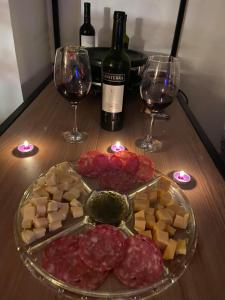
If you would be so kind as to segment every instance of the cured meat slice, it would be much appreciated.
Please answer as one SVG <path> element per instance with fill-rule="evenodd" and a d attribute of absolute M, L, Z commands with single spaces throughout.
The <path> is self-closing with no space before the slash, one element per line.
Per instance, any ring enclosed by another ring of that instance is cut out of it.
<path fill-rule="evenodd" d="M 81 154 L 81 155 L 77 163 L 77 172 L 83 176 L 94 177 L 98 175 L 98 171 L 96 170 L 96 166 L 93 162 L 96 156 L 101 155 L 102 155 L 100 152 L 96 151 L 88 151 L 88 152 Z"/>
<path fill-rule="evenodd" d="M 126 172 L 133 174 L 135 174 L 137 172 L 139 164 L 138 156 L 134 153 L 127 151 L 121 151 L 116 153 L 115 152 L 115 156 L 119 158 L 120 158 L 121 162 L 122 160 L 123 169 L 127 171 Z"/>
<path fill-rule="evenodd" d="M 107 276 L 108 272 L 100 272 L 90 269 L 81 259 L 79 253 L 79 236 L 66 236 L 58 239 L 49 244 L 45 249 L 42 254 L 41 265 L 42 263 L 43 268 L 55 277 L 65 282 L 75 286 L 83 289 L 94 290 L 100 287 L 104 281 Z"/>
<path fill-rule="evenodd" d="M 109 170 L 105 172 L 102 173 L 99 178 L 99 184 L 100 188 L 105 189 L 111 189 L 114 191 L 120 192 L 122 193 L 127 191 L 131 188 L 132 188 L 135 183 L 135 177 L 125 171 L 121 170 L 117 169 L 119 170 Z"/>
<path fill-rule="evenodd" d="M 114 154 L 112 154 L 111 156 L 110 154 L 109 161 L 109 168 L 115 170 L 119 170 L 123 168 L 123 164 L 121 159 L 119 158 L 121 157 L 119 157 Z"/>
<path fill-rule="evenodd" d="M 154 173 L 154 163 L 148 158 L 146 156 L 140 155 L 139 157 L 138 155 L 139 165 L 136 174 L 136 178 L 137 182 L 145 182 L 149 180 L 153 177 Z"/>
<path fill-rule="evenodd" d="M 137 236 L 132 236 L 126 239 L 126 250 L 125 257 L 121 263 L 114 269 L 114 273 L 119 280 L 124 284 L 129 287 L 134 288 L 138 288 L 146 286 L 155 282 L 162 276 L 163 270 L 163 263 L 162 256 L 160 251 L 153 241 L 146 237 L 135 235 Z"/>
<path fill-rule="evenodd" d="M 98 176 L 101 172 L 102 172 L 108 169 L 109 169 L 109 159 L 108 155 L 104 154 L 100 154 L 96 155 L 93 159 L 93 167 L 95 170 Z"/>
<path fill-rule="evenodd" d="M 90 267 L 91 269 L 103 272 L 112 269 L 119 264 L 124 257 L 125 252 L 125 248 L 124 246 L 125 242 L 125 238 L 118 228 L 108 225 L 98 225 L 94 228 L 89 230 L 84 235 L 80 237 L 79 246 L 79 252 L 80 256 L 84 263 Z"/>

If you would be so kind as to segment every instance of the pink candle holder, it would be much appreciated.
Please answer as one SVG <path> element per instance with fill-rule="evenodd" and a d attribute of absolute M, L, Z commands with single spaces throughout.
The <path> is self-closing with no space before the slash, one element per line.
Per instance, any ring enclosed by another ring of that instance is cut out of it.
<path fill-rule="evenodd" d="M 123 146 L 119 141 L 117 142 L 111 146 L 111 151 L 114 152 L 118 152 L 126 150 L 126 148 L 127 147 Z"/>
<path fill-rule="evenodd" d="M 191 180 L 191 176 L 185 172 L 183 171 L 177 171 L 173 173 L 173 179 L 177 182 L 183 184 L 189 183 Z"/>
<path fill-rule="evenodd" d="M 28 153 L 33 151 L 34 150 L 34 146 L 33 144 L 29 144 L 27 141 L 23 141 L 25 142 L 17 147 L 17 148 L 20 153 Z"/>

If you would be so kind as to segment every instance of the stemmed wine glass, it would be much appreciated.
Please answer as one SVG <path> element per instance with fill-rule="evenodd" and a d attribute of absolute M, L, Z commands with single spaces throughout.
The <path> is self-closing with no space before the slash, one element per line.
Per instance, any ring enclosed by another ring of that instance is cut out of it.
<path fill-rule="evenodd" d="M 74 111 L 74 123 L 72 131 L 67 131 L 63 133 L 65 140 L 70 143 L 81 143 L 87 138 L 88 134 L 85 132 L 79 132 L 77 124 L 77 108 L 78 104 L 88 93 L 90 89 L 92 81 L 91 74 L 91 69 L 87 50 L 81 47 L 75 46 L 66 46 L 57 49 L 55 58 L 54 69 L 54 82 L 56 87 L 59 92 L 71 105 Z"/>
<path fill-rule="evenodd" d="M 136 146 L 147 151 L 154 152 L 161 149 L 162 144 L 160 140 L 154 139 L 152 135 L 153 127 L 154 120 L 157 113 L 161 110 L 170 105 L 177 94 L 179 88 L 180 76 L 180 66 L 179 61 L 177 58 L 170 56 L 158 55 L 154 55 L 149 57 L 147 66 L 145 69 L 142 79 L 140 87 L 140 91 L 141 97 L 150 111 L 150 125 L 149 132 L 144 139 L 138 139 L 136 142 Z"/>

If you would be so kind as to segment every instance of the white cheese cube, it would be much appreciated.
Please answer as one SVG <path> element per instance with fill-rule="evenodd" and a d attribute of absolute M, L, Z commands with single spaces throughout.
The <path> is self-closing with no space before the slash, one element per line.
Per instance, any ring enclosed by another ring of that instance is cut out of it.
<path fill-rule="evenodd" d="M 34 232 L 31 230 L 25 230 L 21 232 L 21 237 L 25 244 L 29 244 L 33 242 L 34 240 L 35 242 L 36 237 Z"/>
<path fill-rule="evenodd" d="M 52 200 L 48 202 L 47 211 L 49 212 L 53 212 L 58 210 L 59 206 L 58 207 L 59 202 Z"/>
<path fill-rule="evenodd" d="M 62 201 L 63 191 L 62 190 L 58 190 L 54 192 L 53 195 L 53 200 L 60 201 Z"/>
<path fill-rule="evenodd" d="M 36 210 L 36 214 L 38 217 L 42 217 L 46 215 L 46 210 L 47 212 L 46 205 L 37 205 Z"/>
<path fill-rule="evenodd" d="M 33 197 L 30 199 L 30 203 L 34 204 L 35 206 L 42 205 L 47 205 L 48 199 L 48 197 Z"/>
<path fill-rule="evenodd" d="M 32 226 L 32 222 L 33 224 L 32 220 L 24 220 L 23 218 L 22 223 L 21 225 L 23 229 L 30 229 Z"/>
<path fill-rule="evenodd" d="M 32 196 L 35 197 L 49 197 L 49 193 L 46 191 L 44 187 L 40 187 L 42 188 L 35 188 L 32 193 Z"/>
<path fill-rule="evenodd" d="M 60 208 L 58 212 L 62 215 L 62 220 L 65 220 L 67 216 L 69 211 L 69 207 L 68 203 L 64 203 L 68 205 L 66 206 L 64 206 Z"/>
<path fill-rule="evenodd" d="M 48 213 L 48 216 L 47 216 L 49 223 L 53 223 L 58 221 L 62 221 L 64 218 L 64 214 L 63 216 L 62 212 L 56 211 L 58 212 L 52 212 Z"/>
<path fill-rule="evenodd" d="M 81 207 L 82 206 L 80 202 L 76 199 L 72 199 L 74 200 L 70 201 L 70 206 Z"/>
<path fill-rule="evenodd" d="M 47 173 L 45 177 L 47 187 L 48 186 L 55 186 L 57 183 L 56 177 L 55 173 L 51 170 L 51 171 Z"/>
<path fill-rule="evenodd" d="M 63 198 L 68 201 L 70 201 L 76 198 L 72 192 L 71 194 L 68 190 L 68 192 L 66 192 L 63 194 Z"/>
<path fill-rule="evenodd" d="M 34 217 L 33 221 L 35 228 L 46 228 L 48 225 L 48 220 L 47 218 L 43 218 L 42 216 L 42 218 Z"/>
<path fill-rule="evenodd" d="M 74 198 L 79 198 L 80 196 L 81 191 L 80 190 L 80 189 L 76 187 L 78 186 L 73 186 L 75 187 L 70 188 L 68 192 L 69 193 L 73 194 Z"/>
<path fill-rule="evenodd" d="M 58 192 L 59 191 L 57 187 L 55 186 L 46 186 L 45 188 L 48 193 L 53 194 Z"/>
<path fill-rule="evenodd" d="M 61 191 L 68 191 L 70 189 L 71 185 L 71 184 L 67 182 L 63 182 L 59 184 L 58 187 Z"/>
<path fill-rule="evenodd" d="M 49 223 L 49 230 L 50 232 L 58 229 L 61 227 L 62 227 L 62 225 L 61 221 L 57 221 L 55 222 Z"/>
<path fill-rule="evenodd" d="M 37 186 L 42 187 L 45 185 L 45 178 L 46 177 L 42 176 L 40 177 L 36 180 Z"/>
<path fill-rule="evenodd" d="M 34 206 L 26 205 L 22 208 L 21 212 L 23 217 L 23 219 L 24 221 L 29 220 L 33 220 L 33 219 L 35 216 L 35 212 L 36 210 Z"/>
<path fill-rule="evenodd" d="M 71 212 L 73 216 L 73 218 L 77 218 L 82 217 L 84 213 L 83 212 L 83 207 L 79 207 L 73 206 L 71 208 Z"/>
<path fill-rule="evenodd" d="M 38 239 L 39 239 L 45 236 L 46 230 L 46 228 L 34 228 L 33 231 L 35 235 L 35 238 Z"/>

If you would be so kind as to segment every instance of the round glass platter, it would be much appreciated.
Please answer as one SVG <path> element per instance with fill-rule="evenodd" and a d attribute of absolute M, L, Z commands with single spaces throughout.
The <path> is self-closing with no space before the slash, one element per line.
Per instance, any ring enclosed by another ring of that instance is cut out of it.
<path fill-rule="evenodd" d="M 129 204 L 130 213 L 116 225 L 125 235 L 132 235 L 136 233 L 134 229 L 133 206 L 133 200 L 136 194 L 147 189 L 155 190 L 160 184 L 161 179 L 163 178 L 170 182 L 168 191 L 171 195 L 173 200 L 185 209 L 189 215 L 189 219 L 187 228 L 178 232 L 176 238 L 187 239 L 187 251 L 186 255 L 178 255 L 172 260 L 164 261 L 164 272 L 162 278 L 158 281 L 150 285 L 143 288 L 133 289 L 127 287 L 118 281 L 118 279 L 112 274 L 110 274 L 100 288 L 96 290 L 86 290 L 75 287 L 54 277 L 46 271 L 41 264 L 41 256 L 43 251 L 48 244 L 60 237 L 68 235 L 77 235 L 88 230 L 97 224 L 94 219 L 86 214 L 82 217 L 74 219 L 70 215 L 64 223 L 62 227 L 55 231 L 47 233 L 44 237 L 29 244 L 25 244 L 21 237 L 21 224 L 22 220 L 21 213 L 21 209 L 28 200 L 35 186 L 35 182 L 25 191 L 20 202 L 18 210 L 15 217 L 14 232 L 17 249 L 23 262 L 28 269 L 35 277 L 48 286 L 53 288 L 60 294 L 71 299 L 91 299 L 95 298 L 100 299 L 148 299 L 165 290 L 179 279 L 187 267 L 195 251 L 197 240 L 196 224 L 194 214 L 189 202 L 182 190 L 172 181 L 169 178 L 157 171 L 155 171 L 155 177 L 149 182 L 137 186 L 126 194 L 121 196 L 126 197 Z M 83 190 L 81 194 L 80 201 L 84 207 L 84 211 L 89 212 L 85 207 L 93 193 L 99 192 L 95 185 L 86 178 L 82 177 Z M 40 176 L 45 176 L 46 172 Z"/>

